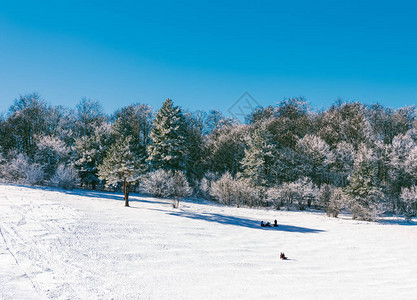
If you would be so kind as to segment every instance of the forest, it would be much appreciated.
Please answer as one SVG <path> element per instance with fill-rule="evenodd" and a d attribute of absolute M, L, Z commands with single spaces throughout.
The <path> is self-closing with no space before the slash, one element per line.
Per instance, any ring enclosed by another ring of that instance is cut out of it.
<path fill-rule="evenodd" d="M 377 104 L 367 105 L 357 102 L 338 101 L 325 110 L 317 111 L 303 98 L 289 98 L 267 107 L 259 107 L 247 116 L 244 123 L 225 116 L 217 110 L 190 112 L 176 105 L 168 98 L 157 111 L 145 104 L 131 104 L 107 115 L 98 101 L 83 98 L 74 109 L 61 106 L 51 106 L 39 95 L 34 93 L 20 96 L 0 118 L 0 180 L 7 183 L 55 186 L 67 189 L 73 188 L 122 190 L 125 197 L 125 206 L 129 206 L 129 192 L 139 192 L 173 199 L 176 208 L 183 197 L 199 197 L 229 205 L 298 210 L 312 209 L 325 211 L 328 216 L 337 217 L 340 212 L 350 213 L 353 219 L 373 221 L 383 214 L 402 215 L 407 221 L 417 214 L 417 125 L 415 106 L 394 109 Z"/>

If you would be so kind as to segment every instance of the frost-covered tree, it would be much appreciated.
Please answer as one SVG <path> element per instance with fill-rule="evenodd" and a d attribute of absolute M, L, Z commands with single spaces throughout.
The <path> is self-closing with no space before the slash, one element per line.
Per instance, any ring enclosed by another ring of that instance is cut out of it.
<path fill-rule="evenodd" d="M 393 138 L 392 144 L 388 147 L 388 161 L 389 169 L 388 173 L 392 187 L 392 192 L 394 196 L 398 197 L 401 191 L 401 187 L 409 187 L 412 183 L 412 179 L 407 172 L 409 170 L 407 163 L 412 163 L 412 161 L 409 161 L 409 156 L 417 146 L 414 140 L 408 135 L 398 135 Z"/>
<path fill-rule="evenodd" d="M 77 137 L 86 136 L 92 135 L 97 127 L 103 124 L 107 119 L 107 118 L 101 105 L 97 100 L 92 100 L 84 98 L 76 105 L 75 118 L 75 125 L 74 129 L 76 133 Z"/>
<path fill-rule="evenodd" d="M 319 192 L 318 188 L 307 178 L 303 177 L 294 182 L 286 182 L 278 186 L 269 189 L 267 193 L 269 201 L 273 201 L 277 209 L 279 209 L 283 206 L 286 206 L 288 210 L 293 204 L 300 210 L 305 210 L 317 197 L 318 199 Z"/>
<path fill-rule="evenodd" d="M 15 151 L 11 151 L 7 157 L 0 156 L 0 176 L 4 181 L 9 182 L 15 183 L 35 185 L 44 183 L 45 174 L 42 166 L 36 163 L 31 162 L 29 157 L 23 153 L 18 153 Z"/>
<path fill-rule="evenodd" d="M 234 184 L 234 180 L 230 173 L 226 172 L 217 180 L 213 182 L 211 186 L 210 193 L 213 198 L 217 200 L 221 203 L 228 205 L 231 205 L 234 199 L 233 198 Z"/>
<path fill-rule="evenodd" d="M 256 186 L 267 186 L 276 183 L 277 179 L 276 169 L 274 165 L 277 159 L 277 146 L 273 139 L 272 135 L 266 128 L 259 128 L 254 130 L 254 131 L 249 142 L 248 149 L 245 149 L 245 155 L 241 162 L 243 170 L 243 175 L 251 181 Z"/>
<path fill-rule="evenodd" d="M 210 193 L 213 198 L 224 204 L 229 205 L 235 204 L 238 208 L 242 205 L 246 205 L 250 207 L 257 206 L 264 206 L 265 202 L 265 195 L 266 193 L 262 187 L 257 187 L 253 186 L 249 180 L 244 178 L 233 178 L 230 173 L 226 172 L 217 180 L 212 182 L 210 190 Z"/>
<path fill-rule="evenodd" d="M 333 164 L 335 160 L 334 155 L 327 143 L 319 137 L 311 134 L 307 134 L 301 139 L 297 143 L 297 150 L 303 158 L 303 172 L 304 176 L 310 177 L 316 184 L 320 184 L 324 182 L 330 183 L 331 179 L 329 172 L 329 167 Z"/>
<path fill-rule="evenodd" d="M 200 180 L 205 172 L 206 168 L 204 145 L 204 134 L 205 130 L 206 114 L 200 111 L 192 113 L 184 113 L 185 127 L 185 138 L 187 142 L 187 158 L 185 167 L 187 176 L 190 180 L 194 179 L 196 180 Z"/>
<path fill-rule="evenodd" d="M 69 157 L 70 151 L 69 147 L 63 141 L 57 137 L 53 136 L 36 136 L 36 147 L 34 159 L 36 163 L 44 167 L 45 174 L 48 179 L 54 174 L 59 164 L 64 164 L 68 161 Z"/>
<path fill-rule="evenodd" d="M 125 202 L 125 206 L 129 206 L 129 202 L 128 200 L 130 189 L 130 184 L 137 181 L 139 177 L 147 167 L 143 164 L 141 159 L 134 156 L 131 151 L 129 146 L 130 144 L 130 137 L 125 138 L 125 139 L 118 141 L 111 146 L 107 152 L 102 163 L 98 167 L 98 175 L 101 180 L 105 180 L 107 186 L 116 186 L 122 182 Z"/>
<path fill-rule="evenodd" d="M 150 135 L 152 141 L 148 148 L 149 158 L 148 158 L 153 168 L 156 169 L 161 168 L 171 170 L 185 170 L 187 159 L 188 159 L 185 122 L 183 114 L 181 110 L 178 106 L 174 106 L 172 100 L 168 98 L 163 104 L 161 108 L 157 113 L 153 122 L 153 126 Z"/>
<path fill-rule="evenodd" d="M 349 183 L 345 190 L 349 200 L 349 205 L 354 219 L 359 219 L 372 221 L 375 220 L 379 211 L 379 202 L 381 202 L 383 198 L 383 194 L 379 185 L 377 165 L 376 165 L 373 151 L 362 144 L 355 159 L 354 170 Z"/>
<path fill-rule="evenodd" d="M 413 185 L 412 187 L 408 188 L 402 188 L 401 193 L 401 198 L 403 202 L 404 207 L 403 208 L 405 220 L 410 221 L 412 217 L 413 217 L 417 215 L 417 187 Z"/>
<path fill-rule="evenodd" d="M 165 198 L 170 196 L 173 192 L 174 181 L 173 180 L 173 174 L 171 170 L 158 169 L 150 172 L 143 175 L 141 180 L 140 187 L 142 192 L 153 195 L 153 196 L 158 197 Z"/>
<path fill-rule="evenodd" d="M 337 147 L 333 150 L 333 154 L 334 160 L 331 166 L 331 173 L 333 178 L 332 183 L 336 186 L 343 187 L 348 184 L 348 179 L 353 171 L 355 155 L 355 151 L 353 146 L 349 143 L 342 141 L 335 146 Z"/>
<path fill-rule="evenodd" d="M 287 147 L 294 150 L 298 140 L 304 136 L 309 130 L 311 126 L 311 117 L 309 113 L 310 106 L 304 98 L 289 98 L 291 99 L 286 99 L 280 102 L 274 112 L 275 117 L 270 119 L 269 119 L 267 127 L 281 147 Z"/>
<path fill-rule="evenodd" d="M 74 166 L 78 171 L 81 184 L 85 186 L 90 186 L 94 190 L 99 182 L 98 173 L 98 167 L 103 161 L 105 153 L 110 145 L 112 140 L 110 135 L 111 131 L 110 125 L 106 123 L 96 128 L 94 134 L 90 136 L 83 136 L 76 139 L 73 149 L 74 151 Z"/>
<path fill-rule="evenodd" d="M 332 217 L 337 218 L 340 212 L 345 206 L 346 202 L 346 198 L 344 193 L 343 192 L 342 188 L 334 188 L 331 192 L 330 198 L 327 206 L 326 211 L 327 215 Z"/>
<path fill-rule="evenodd" d="M 242 170 L 241 161 L 245 155 L 245 150 L 247 147 L 248 138 L 249 134 L 249 130 L 246 125 L 238 124 L 232 124 L 230 125 L 226 125 L 217 131 L 209 135 L 206 145 L 208 167 L 210 171 L 221 174 L 228 172 L 234 176 L 235 175 Z"/>
<path fill-rule="evenodd" d="M 78 183 L 78 176 L 77 171 L 73 167 L 68 165 L 60 164 L 57 168 L 55 173 L 50 180 L 50 183 L 54 186 L 60 187 L 64 189 L 71 189 L 75 187 Z"/>
<path fill-rule="evenodd" d="M 151 143 L 150 134 L 152 127 L 152 120 L 153 114 L 150 106 L 142 104 L 134 104 L 122 108 L 114 114 L 115 121 L 112 128 L 113 134 L 116 138 L 131 136 L 131 149 L 134 154 L 146 158 L 147 156 L 147 148 Z"/>
<path fill-rule="evenodd" d="M 11 132 L 5 136 L 9 140 L 2 141 L 4 149 L 7 151 L 15 149 L 19 152 L 25 153 L 28 157 L 33 157 L 36 146 L 36 136 L 42 135 L 48 128 L 47 119 L 48 105 L 38 94 L 34 93 L 21 96 L 15 100 L 14 104 L 10 107 L 7 121 L 7 128 Z"/>
<path fill-rule="evenodd" d="M 296 198 L 297 204 L 299 210 L 305 210 L 307 206 L 310 207 L 311 203 L 318 197 L 318 193 L 319 191 L 314 183 L 307 177 L 303 177 L 294 182 L 292 187 L 295 191 Z"/>
<path fill-rule="evenodd" d="M 192 193 L 192 189 L 189 185 L 186 177 L 183 171 L 175 171 L 173 175 L 173 186 L 172 195 L 174 198 L 173 206 L 174 208 L 178 208 L 179 206 L 180 200 L 185 197 L 190 196 Z"/>

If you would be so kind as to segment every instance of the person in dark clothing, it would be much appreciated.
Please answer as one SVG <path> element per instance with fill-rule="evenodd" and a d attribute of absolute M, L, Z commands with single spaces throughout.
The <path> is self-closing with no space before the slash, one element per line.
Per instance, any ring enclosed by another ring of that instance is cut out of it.
<path fill-rule="evenodd" d="M 287 258 L 283 252 L 281 252 L 280 255 L 280 259 L 286 260 Z"/>
<path fill-rule="evenodd" d="M 277 220 L 275 218 L 273 226 L 276 227 L 278 227 Z"/>
<path fill-rule="evenodd" d="M 271 227 L 270 221 L 269 223 L 268 221 L 265 225 L 265 227 Z"/>
<path fill-rule="evenodd" d="M 261 225 L 260 223 L 261 227 L 265 227 L 265 225 L 263 221 L 261 221 Z"/>

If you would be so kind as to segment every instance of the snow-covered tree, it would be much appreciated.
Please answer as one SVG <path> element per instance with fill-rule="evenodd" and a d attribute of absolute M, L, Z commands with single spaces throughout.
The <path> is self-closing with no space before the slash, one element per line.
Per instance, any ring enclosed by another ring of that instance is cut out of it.
<path fill-rule="evenodd" d="M 303 158 L 303 164 L 302 166 L 304 170 L 303 172 L 304 176 L 310 177 L 316 184 L 320 184 L 323 182 L 329 183 L 331 180 L 329 172 L 329 167 L 334 163 L 335 159 L 333 153 L 330 149 L 326 142 L 319 137 L 311 134 L 307 134 L 301 139 L 297 143 L 297 150 Z"/>
<path fill-rule="evenodd" d="M 71 166 L 65 166 L 64 164 L 60 164 L 57 168 L 55 173 L 50 180 L 50 181 L 53 186 L 57 186 L 62 188 L 65 189 L 71 189 L 75 187 L 78 183 L 78 175 L 76 169 L 75 169 Z"/>
<path fill-rule="evenodd" d="M 160 168 L 174 170 L 184 170 L 186 166 L 186 162 L 188 158 L 185 123 L 183 114 L 181 110 L 178 106 L 174 106 L 172 100 L 168 98 L 163 104 L 161 108 L 157 113 L 153 123 L 153 127 L 150 133 L 150 136 L 152 141 L 148 148 L 149 158 L 148 158 L 153 168 L 156 169 Z"/>
<path fill-rule="evenodd" d="M 248 149 L 245 149 L 245 156 L 241 162 L 243 170 L 243 175 L 247 178 L 256 186 L 268 186 L 277 182 L 277 178 L 276 169 L 273 167 L 277 159 L 277 147 L 270 132 L 264 128 L 259 128 L 255 129 L 249 142 Z"/>
<path fill-rule="evenodd" d="M 386 160 L 384 166 L 388 169 L 386 170 L 387 184 L 388 188 L 386 192 L 391 199 L 392 211 L 395 212 L 400 208 L 399 201 L 402 187 L 410 187 L 414 182 L 415 178 L 413 170 L 416 164 L 415 164 L 414 160 L 416 156 L 414 154 L 416 150 L 417 144 L 408 134 L 401 134 L 394 137 L 390 145 L 386 145 L 385 154 Z"/>
<path fill-rule="evenodd" d="M 245 150 L 247 147 L 249 131 L 246 125 L 238 124 L 232 124 L 228 125 L 224 125 L 218 130 L 209 135 L 206 145 L 208 167 L 210 171 L 221 174 L 228 172 L 234 176 L 241 171 L 241 161 L 245 155 Z"/>
<path fill-rule="evenodd" d="M 210 192 L 211 196 L 217 200 L 221 203 L 228 205 L 231 205 L 233 200 L 234 182 L 234 180 L 230 173 L 226 172 L 216 181 L 213 182 L 211 186 Z"/>
<path fill-rule="evenodd" d="M 147 156 L 147 148 L 151 142 L 150 135 L 152 127 L 152 120 L 153 114 L 150 106 L 142 104 L 134 104 L 122 108 L 114 114 L 115 121 L 112 128 L 113 134 L 117 138 L 131 136 L 131 149 L 134 154 L 146 158 Z"/>
<path fill-rule="evenodd" d="M 103 161 L 105 153 L 110 145 L 111 141 L 110 133 L 111 131 L 110 124 L 104 123 L 104 124 L 96 128 L 94 134 L 90 136 L 83 136 L 76 139 L 73 147 L 74 153 L 74 166 L 78 171 L 81 184 L 86 186 L 90 185 L 93 190 L 99 182 L 98 173 L 98 167 Z"/>
<path fill-rule="evenodd" d="M 282 206 L 286 206 L 288 210 L 293 204 L 300 210 L 305 210 L 307 206 L 310 206 L 313 201 L 318 198 L 319 192 L 318 188 L 312 183 L 310 179 L 303 177 L 294 182 L 286 182 L 278 186 L 269 189 L 267 193 L 269 201 L 274 202 L 276 209 L 280 209 Z"/>
<path fill-rule="evenodd" d="M 172 171 L 170 170 L 157 169 L 142 176 L 140 187 L 142 192 L 153 195 L 152 196 L 165 198 L 170 196 L 173 192 L 173 188 L 174 184 Z"/>
<path fill-rule="evenodd" d="M 353 171 L 355 155 L 355 151 L 353 146 L 349 143 L 342 141 L 335 146 L 337 147 L 333 150 L 334 160 L 333 164 L 331 166 L 331 173 L 333 177 L 333 185 L 341 187 L 348 185 L 348 179 Z"/>
<path fill-rule="evenodd" d="M 408 188 L 402 188 L 401 193 L 401 198 L 403 202 L 404 208 L 403 208 L 405 220 L 410 221 L 412 217 L 413 217 L 417 215 L 417 188 L 414 184 L 412 187 Z"/>
<path fill-rule="evenodd" d="M 129 146 L 130 144 L 130 137 L 127 137 L 113 144 L 107 152 L 102 163 L 98 167 L 98 175 L 101 180 L 105 180 L 107 186 L 116 186 L 121 183 L 123 184 L 123 191 L 125 202 L 125 206 L 129 206 L 128 200 L 130 189 L 130 184 L 137 181 L 139 177 L 147 167 L 143 164 L 141 159 L 134 156 L 131 151 Z"/>
<path fill-rule="evenodd" d="M 48 179 L 54 174 L 59 164 L 63 164 L 67 161 L 69 157 L 70 151 L 69 147 L 60 139 L 56 137 L 52 136 L 36 136 L 36 149 L 34 158 L 35 162 L 43 166 L 46 175 Z"/>
<path fill-rule="evenodd" d="M 376 165 L 373 151 L 362 144 L 359 149 L 355 159 L 354 171 L 350 179 L 349 185 L 345 188 L 347 197 L 348 195 L 350 209 L 353 215 L 353 219 L 360 219 L 372 221 L 375 220 L 379 211 L 379 204 L 383 199 L 382 191 L 379 185 L 377 165 Z"/>
<path fill-rule="evenodd" d="M 336 218 L 338 217 L 339 213 L 345 206 L 346 202 L 346 198 L 344 193 L 343 192 L 342 188 L 334 188 L 331 192 L 330 198 L 327 206 L 326 211 L 327 215 Z"/>
<path fill-rule="evenodd" d="M 217 180 L 212 182 L 210 190 L 210 193 L 213 198 L 224 204 L 229 205 L 235 204 L 238 208 L 242 205 L 246 205 L 250 207 L 257 206 L 263 206 L 265 203 L 265 190 L 261 187 L 257 187 L 253 186 L 249 180 L 244 178 L 233 178 L 230 173 L 226 172 Z"/>
<path fill-rule="evenodd" d="M 175 171 L 173 175 L 173 188 L 172 195 L 174 198 L 173 206 L 174 208 L 178 208 L 179 207 L 179 203 L 182 198 L 189 196 L 192 194 L 192 189 L 189 185 L 186 177 L 183 171 Z"/>
<path fill-rule="evenodd" d="M 10 107 L 7 122 L 7 126 L 11 133 L 8 136 L 8 141 L 3 145 L 7 151 L 15 149 L 19 152 L 25 153 L 28 157 L 33 157 L 36 146 L 36 136 L 41 135 L 47 130 L 48 126 L 46 122 L 47 118 L 48 106 L 44 100 L 37 94 L 33 93 L 22 96 L 15 100 L 14 104 Z"/>
<path fill-rule="evenodd" d="M 286 99 L 280 102 L 273 113 L 274 117 L 268 120 L 267 127 L 269 131 L 273 134 L 275 141 L 277 141 L 281 147 L 287 147 L 294 150 L 298 140 L 308 132 L 311 126 L 310 106 L 304 98 L 289 98 L 291 99 Z"/>
<path fill-rule="evenodd" d="M 96 128 L 104 123 L 107 119 L 102 106 L 97 100 L 92 100 L 84 98 L 76 105 L 75 118 L 75 125 L 74 129 L 77 137 L 88 136 L 94 134 Z"/>
<path fill-rule="evenodd" d="M 311 204 L 318 196 L 318 192 L 319 192 L 316 186 L 309 178 L 305 177 L 303 177 L 294 182 L 292 188 L 297 192 L 295 192 L 297 204 L 299 210 L 305 210 L 308 205 L 309 208 Z"/>
<path fill-rule="evenodd" d="M 40 185 L 44 183 L 45 175 L 45 174 L 44 170 L 42 166 L 36 163 L 29 164 L 25 171 L 25 176 L 26 178 L 25 182 L 31 185 Z"/>

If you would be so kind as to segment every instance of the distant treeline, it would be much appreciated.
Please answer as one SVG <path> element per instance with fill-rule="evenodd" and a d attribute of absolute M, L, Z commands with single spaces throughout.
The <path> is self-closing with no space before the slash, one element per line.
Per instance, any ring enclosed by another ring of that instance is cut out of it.
<path fill-rule="evenodd" d="M 16 99 L 6 115 L 0 116 L 0 175 L 3 181 L 38 185 L 45 184 L 70 188 L 78 186 L 85 188 L 122 187 L 127 199 L 130 190 L 136 190 L 160 196 L 180 198 L 191 194 L 230 205 L 245 206 L 273 206 L 278 209 L 305 209 L 309 207 L 325 210 L 328 215 L 336 217 L 342 209 L 351 212 L 354 219 L 375 220 L 380 213 L 403 214 L 408 220 L 417 214 L 417 123 L 415 107 L 389 108 L 376 104 L 368 106 L 357 102 L 347 103 L 338 102 L 324 111 L 313 111 L 303 98 L 286 99 L 275 105 L 257 109 L 247 116 L 245 124 L 224 116 L 217 110 L 189 112 L 175 105 L 171 99 L 167 99 L 156 113 L 149 105 L 133 104 L 117 110 L 111 115 L 106 115 L 98 102 L 83 98 L 74 109 L 48 105 L 38 94 L 29 94 Z"/>

